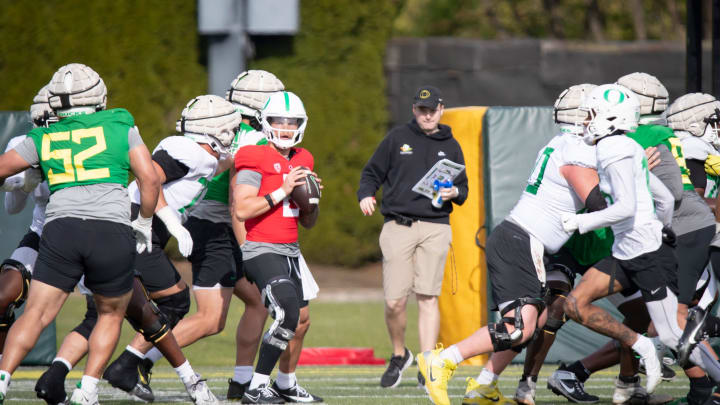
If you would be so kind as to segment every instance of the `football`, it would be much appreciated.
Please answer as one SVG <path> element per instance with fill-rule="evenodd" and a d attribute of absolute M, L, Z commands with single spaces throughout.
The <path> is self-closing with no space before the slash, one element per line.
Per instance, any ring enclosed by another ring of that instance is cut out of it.
<path fill-rule="evenodd" d="M 321 195 L 321 190 L 315 176 L 311 175 L 307 175 L 304 180 L 303 184 L 296 186 L 291 193 L 291 198 L 303 213 L 312 213 L 318 206 Z"/>

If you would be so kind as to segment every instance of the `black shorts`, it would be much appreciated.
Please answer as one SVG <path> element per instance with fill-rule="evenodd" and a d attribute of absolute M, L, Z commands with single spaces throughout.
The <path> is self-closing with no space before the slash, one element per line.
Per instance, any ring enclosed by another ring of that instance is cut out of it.
<path fill-rule="evenodd" d="M 94 293 L 105 296 L 118 296 L 128 292 L 132 288 L 133 268 L 136 252 L 136 243 L 131 227 L 110 221 L 73 218 L 60 218 L 45 224 L 40 243 L 40 247 L 33 278 L 67 292 L 71 292 L 84 274 L 86 287 Z"/>
<path fill-rule="evenodd" d="M 493 302 L 495 311 L 498 305 L 524 297 L 543 298 L 543 288 L 538 278 L 534 262 L 531 254 L 530 237 L 527 232 L 514 223 L 505 220 L 496 227 L 489 236 L 486 245 L 486 256 L 488 272 L 490 277 Z"/>
<path fill-rule="evenodd" d="M 235 238 L 231 226 L 223 223 L 217 223 L 191 216 L 184 225 L 191 234 L 193 241 L 193 248 L 192 253 L 188 258 L 192 265 L 193 285 L 200 287 L 213 287 L 219 284 L 222 287 L 234 287 L 236 282 L 242 275 L 242 255 Z"/>
<path fill-rule="evenodd" d="M 582 275 L 592 266 L 581 265 L 574 257 L 566 247 L 562 247 L 559 251 L 554 254 L 545 254 L 545 263 L 546 273 L 553 271 L 559 271 L 566 275 L 570 281 L 570 287 L 573 287 L 576 275 Z"/>
<path fill-rule="evenodd" d="M 144 251 L 137 255 L 135 262 L 135 274 L 141 278 L 142 283 L 150 294 L 151 293 L 164 290 L 173 286 L 181 280 L 181 276 L 170 260 L 164 252 L 164 249 L 169 241 L 170 235 L 162 221 L 155 215 L 152 221 L 152 252 Z M 131 217 L 133 220 L 137 218 L 139 211 L 139 205 L 132 204 L 131 209 Z"/>
<path fill-rule="evenodd" d="M 678 265 L 677 273 L 678 283 L 678 302 L 684 304 L 689 305 L 695 295 L 697 283 L 709 261 L 710 253 L 709 245 L 715 235 L 715 226 L 713 225 L 678 236 L 676 249 Z"/>
<path fill-rule="evenodd" d="M 677 279 L 675 275 L 677 270 L 677 261 L 673 248 L 663 243 L 658 250 L 644 254 L 629 260 L 620 260 L 610 255 L 593 266 L 602 272 L 609 275 L 620 283 L 623 289 L 621 294 L 627 297 L 640 290 L 645 302 L 660 300 L 667 296 L 666 287 L 670 288 L 673 293 L 677 293 Z"/>
<path fill-rule="evenodd" d="M 265 253 L 248 260 L 244 261 L 245 274 L 248 280 L 254 283 L 261 292 L 271 280 L 281 277 L 287 277 L 292 281 L 295 286 L 298 296 L 300 308 L 308 306 L 308 301 L 303 299 L 303 293 L 299 267 L 298 258 L 271 253 Z"/>
<path fill-rule="evenodd" d="M 22 248 L 24 247 L 32 249 L 39 252 L 40 237 L 35 231 L 29 230 L 23 237 L 16 248 Z"/>

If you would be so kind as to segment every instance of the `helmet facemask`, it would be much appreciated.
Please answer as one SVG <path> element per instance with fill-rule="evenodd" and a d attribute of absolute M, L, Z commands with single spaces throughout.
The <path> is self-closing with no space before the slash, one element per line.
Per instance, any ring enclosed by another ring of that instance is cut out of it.
<path fill-rule="evenodd" d="M 640 107 L 636 95 L 621 85 L 610 84 L 596 87 L 583 102 L 580 110 L 588 112 L 588 118 L 584 138 L 585 142 L 591 145 L 595 144 L 602 138 L 621 132 L 630 132 L 637 129 L 640 112 Z"/>
<path fill-rule="evenodd" d="M 716 109 L 714 114 L 704 119 L 703 121 L 706 125 L 705 130 L 701 138 L 704 141 L 708 143 L 717 149 L 720 149 L 720 139 L 719 135 L 720 129 L 720 109 Z"/>
<path fill-rule="evenodd" d="M 302 142 L 307 124 L 308 118 L 303 104 L 299 97 L 293 93 L 284 91 L 273 93 L 270 97 L 261 113 L 261 119 L 262 131 L 270 142 L 280 149 L 288 149 Z M 291 125 L 296 129 L 288 129 L 273 127 L 272 123 L 284 127 Z"/>

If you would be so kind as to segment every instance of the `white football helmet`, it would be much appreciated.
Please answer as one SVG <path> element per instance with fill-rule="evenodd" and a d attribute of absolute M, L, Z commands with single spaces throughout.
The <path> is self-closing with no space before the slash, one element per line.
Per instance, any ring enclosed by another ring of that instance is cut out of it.
<path fill-rule="evenodd" d="M 278 148 L 285 149 L 292 147 L 302 142 L 308 119 L 303 103 L 298 96 L 291 92 L 280 91 L 272 94 L 268 100 L 266 105 L 261 112 L 261 120 L 262 130 L 265 134 L 268 140 L 277 146 Z M 277 129 L 272 127 L 271 123 L 285 119 L 294 120 L 297 125 L 297 129 Z M 279 132 L 292 133 L 291 139 L 281 139 Z"/>
<path fill-rule="evenodd" d="M 93 69 L 85 65 L 77 63 L 73 63 L 61 67 L 53 76 L 48 86 L 50 105 L 60 118 L 80 114 L 88 114 L 105 109 L 107 98 L 107 89 L 102 79 Z"/>
<path fill-rule="evenodd" d="M 30 113 L 34 126 L 39 127 L 46 127 L 58 121 L 58 119 L 51 107 L 48 101 L 48 97 L 49 93 L 48 89 L 48 85 L 45 85 L 33 99 L 33 101 L 30 107 Z"/>
<path fill-rule="evenodd" d="M 584 123 L 587 117 L 587 112 L 579 109 L 586 96 L 596 85 L 587 83 L 572 86 L 562 92 L 554 104 L 554 121 L 558 124 L 562 132 L 578 135 L 582 135 L 584 131 Z"/>
<path fill-rule="evenodd" d="M 584 141 L 592 146 L 601 139 L 618 131 L 630 132 L 637 129 L 640 112 L 640 107 L 638 96 L 624 86 L 613 84 L 605 84 L 596 87 L 587 95 L 579 110 L 587 112 L 589 120 L 585 129 Z"/>
<path fill-rule="evenodd" d="M 683 131 L 701 139 L 717 148 L 720 144 L 718 137 L 718 128 L 720 124 L 720 102 L 716 98 L 709 94 L 699 93 L 690 93 L 680 97 L 672 103 L 665 113 L 669 127 L 676 131 Z"/>
<path fill-rule="evenodd" d="M 665 86 L 654 76 L 646 73 L 638 72 L 628 74 L 619 78 L 616 83 L 629 89 L 635 93 L 638 97 L 640 105 L 640 115 L 653 115 L 660 114 L 667 109 L 669 98 L 669 94 Z"/>
<path fill-rule="evenodd" d="M 228 101 L 216 95 L 203 95 L 190 100 L 182 111 L 180 120 L 176 122 L 176 130 L 181 133 L 199 143 L 209 144 L 213 150 L 222 155 L 227 154 L 242 120 L 240 112 Z"/>
<path fill-rule="evenodd" d="M 239 74 L 233 81 L 230 88 L 226 93 L 226 99 L 234 104 L 240 111 L 242 115 L 253 117 L 260 121 L 259 115 L 264 106 L 265 106 L 270 95 L 275 92 L 284 90 L 284 84 L 273 74 L 263 70 L 249 70 Z"/>

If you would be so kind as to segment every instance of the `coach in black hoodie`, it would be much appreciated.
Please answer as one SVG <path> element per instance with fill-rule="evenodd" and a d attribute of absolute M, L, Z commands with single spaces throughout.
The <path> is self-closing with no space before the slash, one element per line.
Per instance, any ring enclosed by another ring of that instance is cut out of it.
<path fill-rule="evenodd" d="M 372 215 L 375 210 L 375 192 L 383 185 L 381 212 L 386 219 L 380 237 L 380 245 L 383 255 L 383 281 L 385 300 L 385 318 L 393 348 L 393 354 L 380 382 L 382 387 L 395 387 L 400 381 L 402 373 L 412 362 L 413 356 L 405 346 L 406 308 L 407 298 L 413 291 L 416 295 L 418 304 L 420 352 L 434 349 L 437 340 L 440 318 L 437 298 L 441 291 L 445 261 L 451 240 L 449 215 L 453 208 L 451 201 L 459 205 L 466 200 L 468 191 L 467 177 L 464 171 L 456 178 L 452 187 L 441 189 L 440 194 L 444 202 L 441 208 L 435 208 L 429 198 L 412 191 L 412 187 L 440 160 L 445 159 L 464 165 L 464 158 L 459 143 L 453 138 L 450 126 L 438 124 L 444 108 L 441 92 L 433 86 L 423 86 L 416 92 L 412 110 L 415 118 L 406 124 L 392 129 L 383 140 L 363 169 L 357 194 L 363 215 Z"/>

